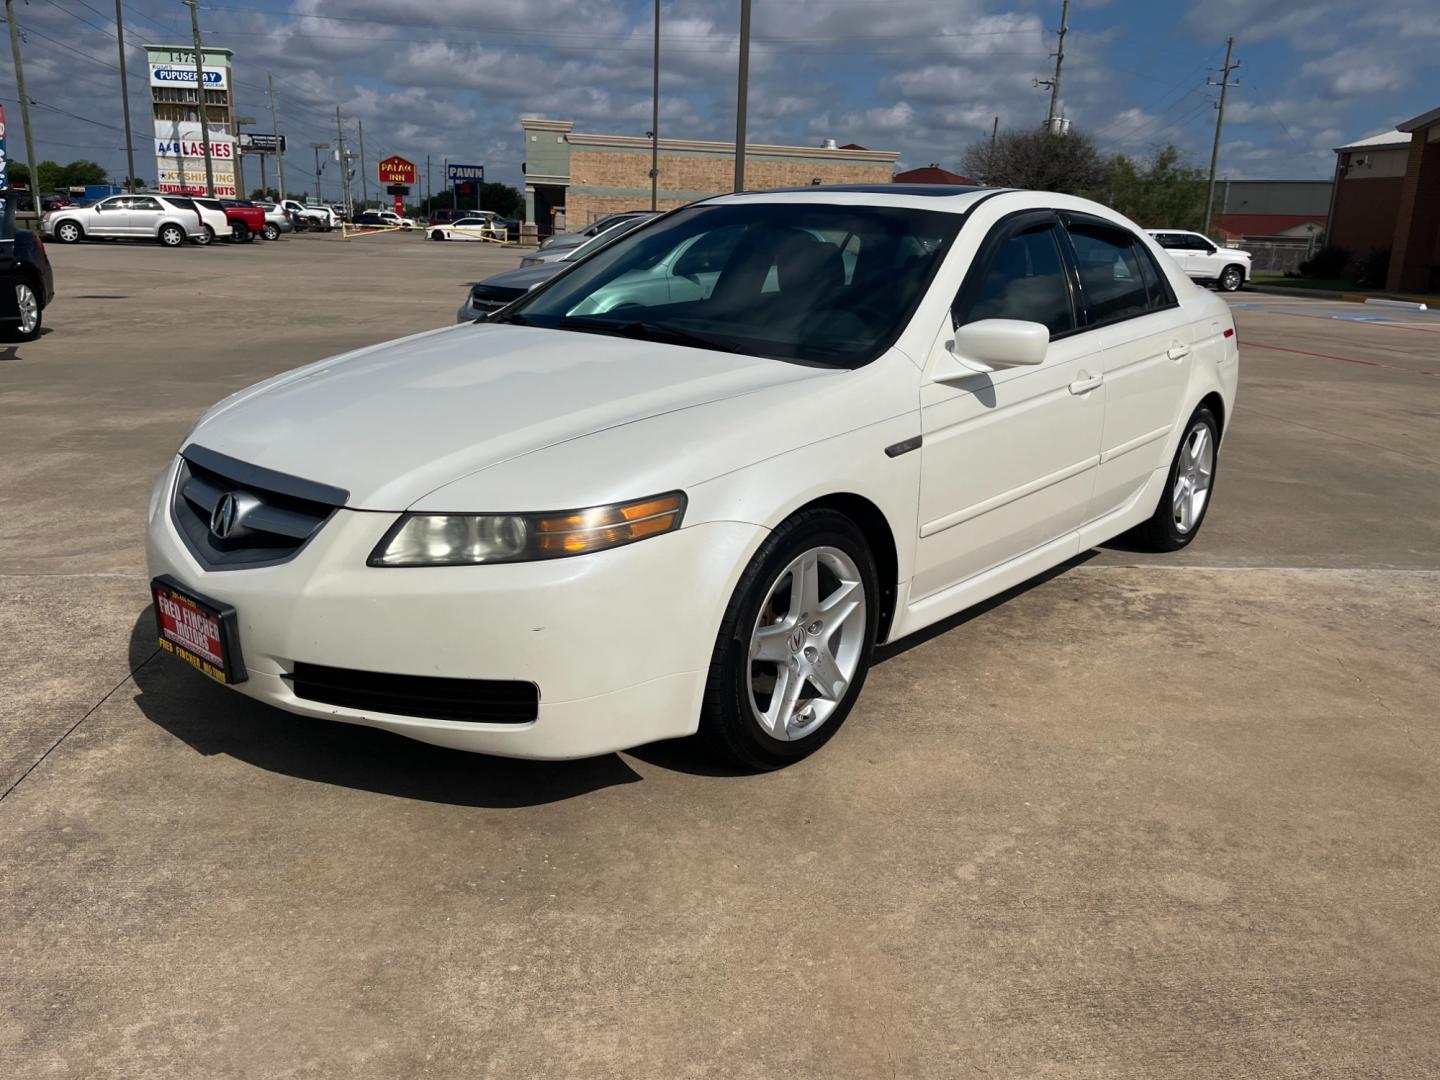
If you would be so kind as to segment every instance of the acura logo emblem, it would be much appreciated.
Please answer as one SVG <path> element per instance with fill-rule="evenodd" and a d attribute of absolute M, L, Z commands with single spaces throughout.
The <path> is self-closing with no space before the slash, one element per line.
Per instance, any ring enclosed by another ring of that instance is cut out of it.
<path fill-rule="evenodd" d="M 212 512 L 209 525 L 211 533 L 220 539 L 228 538 L 235 530 L 239 522 L 240 514 L 239 501 L 233 493 L 226 493 L 216 504 Z"/>

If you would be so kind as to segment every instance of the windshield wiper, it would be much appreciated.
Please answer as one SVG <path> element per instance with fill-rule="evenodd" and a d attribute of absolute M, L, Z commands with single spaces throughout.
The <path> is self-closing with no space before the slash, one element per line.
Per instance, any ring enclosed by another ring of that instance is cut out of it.
<path fill-rule="evenodd" d="M 640 340 L 654 341 L 732 353 L 739 351 L 734 347 L 710 338 L 668 325 L 644 321 L 621 323 L 603 319 L 576 317 L 566 317 L 556 325 L 557 329 L 608 334 Z"/>
<path fill-rule="evenodd" d="M 490 316 L 484 320 L 491 323 L 506 323 L 523 326 L 532 325 L 524 315 L 519 313 L 503 314 L 496 312 L 496 314 Z"/>

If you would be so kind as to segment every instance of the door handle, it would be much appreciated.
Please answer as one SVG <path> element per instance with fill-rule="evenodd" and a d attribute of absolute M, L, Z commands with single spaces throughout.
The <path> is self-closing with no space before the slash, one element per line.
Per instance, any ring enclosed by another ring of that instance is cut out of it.
<path fill-rule="evenodd" d="M 1172 360 L 1178 361 L 1188 356 L 1191 351 L 1189 345 L 1178 345 L 1170 347 L 1167 351 L 1167 356 Z"/>
<path fill-rule="evenodd" d="M 1071 382 L 1068 387 L 1071 394 L 1077 395 L 1086 393 L 1100 386 L 1103 382 L 1103 374 L 1091 377 L 1082 372 L 1081 378 Z"/>

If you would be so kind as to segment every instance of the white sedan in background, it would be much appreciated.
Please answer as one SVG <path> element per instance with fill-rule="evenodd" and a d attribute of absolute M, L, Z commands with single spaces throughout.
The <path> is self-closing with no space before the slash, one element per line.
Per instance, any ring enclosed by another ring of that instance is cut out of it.
<path fill-rule="evenodd" d="M 485 319 L 370 347 L 277 376 L 225 399 L 201 418 L 157 482 L 149 510 L 148 555 L 161 647 L 244 694 L 295 713 L 373 726 L 444 746 L 521 757 L 580 758 L 698 731 L 714 752 L 755 770 L 785 766 L 825 744 L 854 708 L 876 645 L 906 637 L 1124 532 L 1155 551 L 1185 547 L 1204 523 L 1237 384 L 1238 350 L 1228 306 L 1189 281 L 1133 223 L 1089 201 L 1054 194 L 883 185 L 737 194 L 695 203 L 624 237 Z M 661 267 L 675 284 L 609 307 L 605 290 Z"/>
<path fill-rule="evenodd" d="M 458 220 L 427 227 L 426 232 L 427 238 L 433 240 L 505 241 L 507 234 L 506 226 L 494 214 L 475 214 Z"/>
<path fill-rule="evenodd" d="M 1238 291 L 1251 276 L 1252 253 L 1239 249 L 1220 247 L 1201 234 L 1186 230 L 1151 229 L 1149 233 L 1190 278 L 1203 282 L 1213 282 L 1224 292 Z"/>

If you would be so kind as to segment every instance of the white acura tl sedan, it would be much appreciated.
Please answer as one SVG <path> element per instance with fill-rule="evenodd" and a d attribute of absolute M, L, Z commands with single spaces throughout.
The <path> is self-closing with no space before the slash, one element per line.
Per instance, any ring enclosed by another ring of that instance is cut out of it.
<path fill-rule="evenodd" d="M 886 185 L 751 193 L 705 200 L 660 217 L 481 321 L 432 331 L 313 364 L 236 393 L 202 416 L 157 484 L 149 510 L 149 559 L 161 647 L 241 692 L 295 713 L 369 725 L 448 747 L 538 759 L 588 756 L 698 731 L 714 750 L 751 769 L 784 766 L 826 743 L 856 704 L 876 644 L 903 638 L 1125 531 L 1158 551 L 1185 547 L 1203 524 L 1237 384 L 1238 350 L 1227 305 L 1194 285 L 1140 228 L 1088 200 L 1033 192 Z"/>

